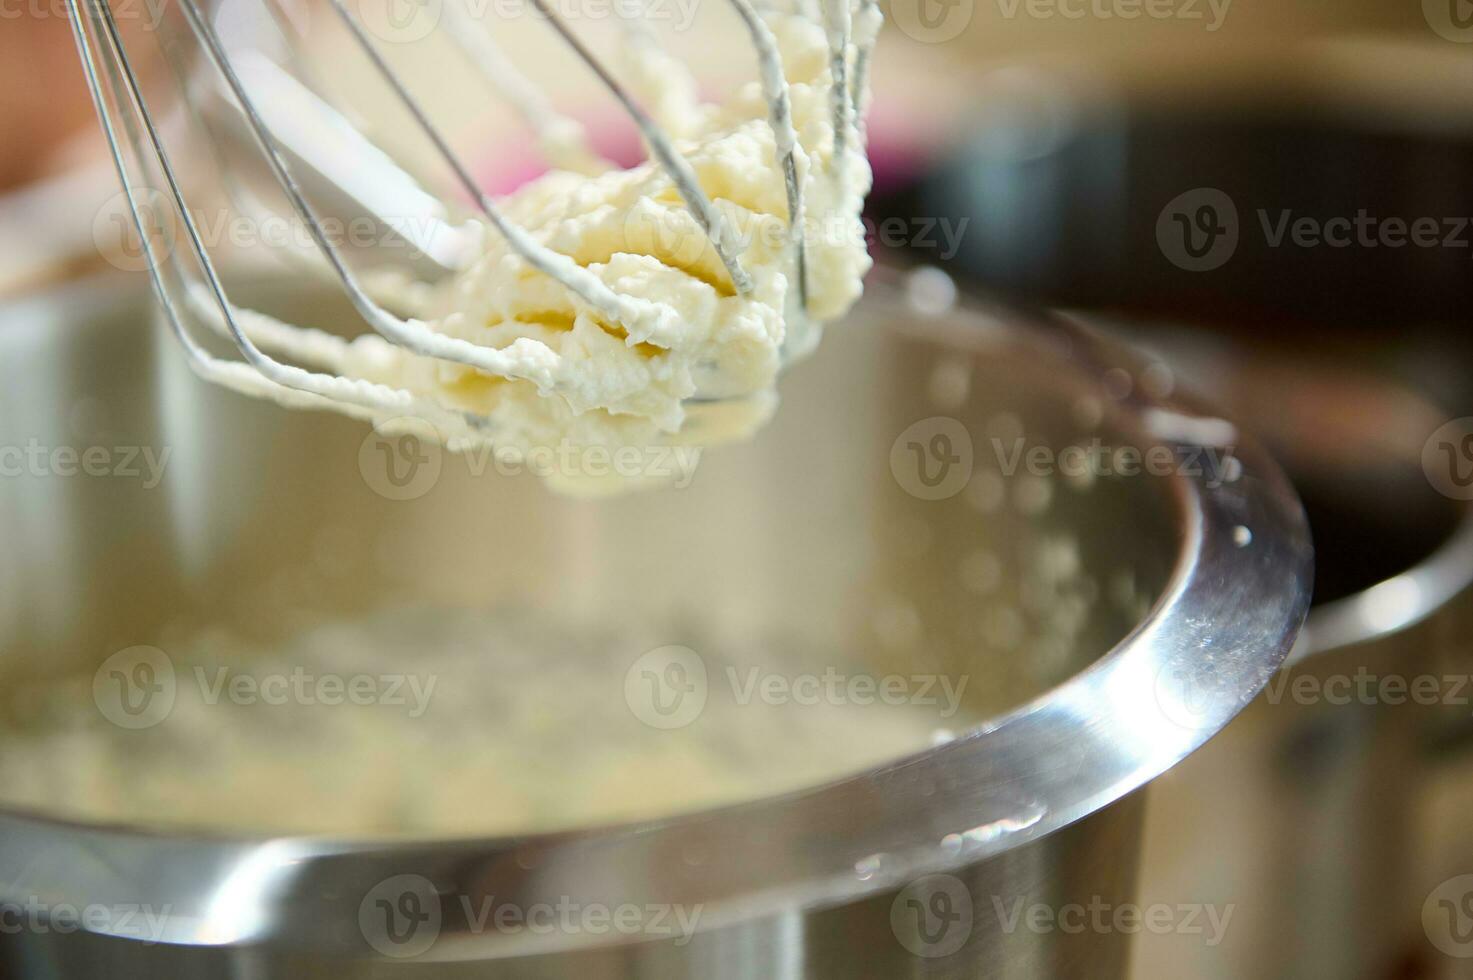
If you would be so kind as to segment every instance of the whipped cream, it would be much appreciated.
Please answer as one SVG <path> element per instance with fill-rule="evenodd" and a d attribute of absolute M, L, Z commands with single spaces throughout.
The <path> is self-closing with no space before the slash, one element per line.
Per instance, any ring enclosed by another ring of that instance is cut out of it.
<path fill-rule="evenodd" d="M 293 375 L 289 390 L 257 390 L 291 406 L 337 407 L 387 428 L 428 421 L 450 450 L 485 448 L 523 456 L 540 448 L 705 446 L 748 437 L 772 416 L 776 383 L 783 364 L 813 350 L 823 324 L 843 315 L 858 297 L 869 263 L 860 211 L 872 180 L 859 127 L 868 55 L 880 22 L 873 3 L 830 0 L 822 17 L 753 9 L 745 0 L 733 0 L 756 51 L 757 79 L 738 88 L 723 105 L 699 102 L 688 70 L 639 31 L 631 31 L 623 78 L 652 116 L 645 132 L 652 159 L 630 169 L 553 170 L 495 203 L 496 214 L 470 221 L 480 238 L 464 267 L 441 283 L 376 280 L 373 293 L 422 335 L 417 349 L 370 333 L 343 346 L 320 334 L 293 337 L 284 326 L 242 310 L 245 332 L 273 347 L 327 367 L 349 380 Z M 597 480 L 570 472 L 547 477 L 565 491 L 596 492 L 625 488 L 628 477 Z M 581 152 L 565 146 L 557 157 L 582 160 Z"/>

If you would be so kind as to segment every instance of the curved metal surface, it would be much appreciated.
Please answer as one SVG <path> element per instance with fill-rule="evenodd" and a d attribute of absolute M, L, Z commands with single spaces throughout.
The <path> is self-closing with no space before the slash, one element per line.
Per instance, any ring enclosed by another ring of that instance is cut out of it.
<path fill-rule="evenodd" d="M 50 903 L 126 902 L 168 911 L 160 939 L 186 946 L 295 949 L 330 956 L 372 956 L 357 925 L 363 896 L 376 883 L 396 875 L 423 875 L 442 894 L 531 906 L 557 902 L 574 886 L 583 901 L 702 907 L 701 930 L 730 930 L 841 906 L 857 908 L 923 874 L 970 870 L 1027 853 L 1041 842 L 1068 840 L 1071 826 L 1124 799 L 1198 747 L 1250 702 L 1286 657 L 1309 604 L 1310 546 L 1301 507 L 1281 472 L 1256 446 L 1183 396 L 1153 399 L 1135 391 L 1120 406 L 1127 426 L 1144 442 L 1195 453 L 1203 429 L 1233 434 L 1237 461 L 1228 472 L 1164 477 L 1175 537 L 1170 582 L 1140 624 L 1103 656 L 1050 689 L 931 750 L 807 791 L 662 820 L 511 838 L 417 842 L 209 836 L 62 822 L 12 810 L 0 815 L 0 899 L 45 895 Z M 1085 327 L 1048 317 L 979 308 L 923 317 L 893 298 L 875 297 L 856 319 L 921 337 L 943 349 L 964 350 L 1002 332 L 1032 366 L 1098 376 L 1136 366 L 1127 354 Z M 447 902 L 438 940 L 421 960 L 479 960 L 549 953 L 620 941 L 620 936 L 475 929 Z M 15 306 L 0 313 L 0 342 L 7 361 L 61 332 L 96 330 L 95 317 L 120 301 L 110 286 Z"/>
<path fill-rule="evenodd" d="M 1384 580 L 1362 592 L 1314 607 L 1289 662 L 1294 665 L 1306 658 L 1358 644 L 1388 638 L 1418 625 L 1444 608 L 1473 584 L 1473 513 L 1465 508 L 1454 534 L 1422 563 Z"/>
<path fill-rule="evenodd" d="M 1473 575 L 1473 509 L 1439 494 L 1422 466 L 1422 446 L 1449 414 L 1394 370 L 1401 363 L 1420 363 L 1415 346 L 1327 345 L 1320 337 L 1253 341 L 1187 330 L 1139 331 L 1134 336 L 1165 357 L 1187 381 L 1200 383 L 1266 439 L 1301 490 L 1333 589 L 1312 607 L 1281 677 L 1217 740 L 1152 793 L 1142 888 L 1145 901 L 1208 895 L 1239 909 L 1232 933 L 1213 949 L 1190 937 L 1154 937 L 1139 948 L 1135 976 L 1149 977 L 1171 969 L 1209 980 L 1247 975 L 1304 980 L 1383 977 L 1418 971 L 1435 952 L 1424 934 L 1422 903 L 1441 870 L 1428 851 L 1422 806 L 1437 770 L 1428 750 L 1433 738 L 1466 739 L 1466 710 L 1400 694 L 1391 685 L 1433 684 L 1442 701 L 1464 630 Z M 1214 794 L 1224 784 L 1235 787 L 1230 801 Z M 1201 837 L 1214 841 L 1210 852 L 1195 845 Z"/>

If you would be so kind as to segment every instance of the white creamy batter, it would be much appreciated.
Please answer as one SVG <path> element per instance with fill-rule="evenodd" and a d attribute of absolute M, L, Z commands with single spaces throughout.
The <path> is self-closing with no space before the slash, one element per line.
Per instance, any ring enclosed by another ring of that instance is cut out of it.
<path fill-rule="evenodd" d="M 748 437 L 772 415 L 779 368 L 816 345 L 821 325 L 842 315 L 858 298 L 869 262 L 860 211 L 871 180 L 860 127 L 870 50 L 879 27 L 878 7 L 867 0 L 825 0 L 823 11 L 759 13 L 744 0 L 732 0 L 746 35 L 732 40 L 752 49 L 757 77 L 719 105 L 700 102 L 688 69 L 633 30 L 621 79 L 652 116 L 644 130 L 651 160 L 627 170 L 554 170 L 496 203 L 471 262 L 443 283 L 376 282 L 375 293 L 407 318 L 394 325 L 405 337 L 363 336 L 347 344 L 325 336 L 295 337 L 265 317 L 243 315 L 243 326 L 258 342 L 347 377 L 349 381 L 301 372 L 265 393 L 290 406 L 337 407 L 387 426 L 407 417 L 430 422 L 450 449 L 490 446 L 522 454 L 543 447 L 703 446 Z M 559 472 L 549 481 L 574 492 L 600 492 L 628 485 Z M 554 160 L 585 158 L 562 147 Z"/>
<path fill-rule="evenodd" d="M 517 833 L 665 815 L 810 786 L 930 746 L 940 731 L 965 727 L 962 684 L 910 704 L 847 696 L 824 675 L 862 676 L 862 668 L 794 641 L 681 636 L 703 658 L 707 671 L 705 705 L 683 728 L 659 729 L 646 723 L 648 702 L 630 701 L 628 675 L 644 652 L 669 641 L 672 630 L 586 623 L 508 608 L 482 612 L 418 607 L 322 625 L 280 645 L 254 642 L 226 630 L 187 631 L 160 640 L 172 659 L 176 693 L 170 712 L 149 727 L 130 731 L 108 722 L 96 704 L 90 676 L 67 686 L 16 687 L 0 751 L 0 802 L 82 819 L 273 833 L 463 835 Z M 792 695 L 780 700 L 759 693 L 774 678 Z"/>

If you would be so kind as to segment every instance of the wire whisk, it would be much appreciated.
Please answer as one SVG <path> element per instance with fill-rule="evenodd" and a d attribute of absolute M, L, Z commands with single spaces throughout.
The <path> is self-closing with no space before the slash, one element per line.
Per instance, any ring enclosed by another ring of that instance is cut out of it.
<path fill-rule="evenodd" d="M 71 23 L 91 93 L 163 311 L 197 374 L 235 390 L 298 407 L 330 407 L 367 420 L 414 415 L 452 432 L 483 432 L 487 418 L 425 393 L 348 375 L 364 343 L 279 321 L 234 303 L 192 210 L 181 178 L 109 0 L 68 0 Z M 306 56 L 292 48 L 289 71 L 225 43 L 214 11 L 198 0 L 177 0 L 181 23 L 161 43 L 183 94 L 185 116 L 207 130 L 220 169 L 238 202 L 245 182 L 235 180 L 236 156 L 198 105 L 200 65 L 222 83 L 242 129 L 308 234 L 318 256 L 380 342 L 418 356 L 459 365 L 490 376 L 529 382 L 546 396 L 559 390 L 559 353 L 525 336 L 501 347 L 448 335 L 425 320 L 398 314 L 381 302 L 324 226 L 324 215 L 305 185 L 325 178 L 304 165 L 300 143 L 281 129 L 291 116 L 272 104 L 273 86 L 312 93 Z M 624 292 L 516 223 L 491 199 L 344 0 L 324 1 L 448 171 L 465 203 L 526 265 L 554 282 L 634 343 L 660 343 L 680 330 L 678 311 L 658 298 Z M 637 128 L 652 163 L 662 170 L 715 253 L 735 295 L 750 294 L 754 279 L 742 260 L 740 231 L 705 190 L 676 142 L 546 0 L 529 0 L 536 13 L 598 80 Z M 610 166 L 591 150 L 580 124 L 558 111 L 459 0 L 443 0 L 437 30 L 445 33 L 529 128 L 544 159 L 555 168 L 593 175 Z M 777 40 L 766 16 L 751 0 L 729 0 L 752 49 L 785 193 L 793 286 L 799 310 L 808 309 L 808 243 L 805 237 L 805 185 L 791 92 Z M 790 13 L 822 25 L 829 43 L 834 160 L 862 150 L 860 120 L 872 45 L 881 19 L 874 0 L 798 0 Z M 360 131 L 335 128 L 343 143 L 333 152 L 371 169 L 450 233 L 450 246 L 431 251 L 432 265 L 446 276 L 464 267 L 476 254 L 477 231 L 448 218 L 457 209 L 429 193 Z M 625 24 L 625 43 L 655 51 L 658 41 L 636 18 Z M 240 359 L 212 354 L 203 339 L 209 333 L 229 339 Z M 279 26 L 293 21 L 285 0 L 262 0 Z M 185 253 L 165 241 L 164 225 L 173 222 Z M 359 202 L 373 190 L 336 188 Z"/>

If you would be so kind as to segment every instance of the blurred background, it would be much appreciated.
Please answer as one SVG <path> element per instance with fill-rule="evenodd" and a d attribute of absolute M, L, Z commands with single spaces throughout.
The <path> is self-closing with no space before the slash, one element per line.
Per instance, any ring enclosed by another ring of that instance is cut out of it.
<path fill-rule="evenodd" d="M 1467 527 L 1456 462 L 1452 489 L 1429 477 L 1423 453 L 1436 431 L 1473 411 L 1473 4 L 1449 0 L 889 0 L 876 65 L 870 140 L 876 180 L 868 215 L 875 253 L 886 264 L 940 264 L 967 290 L 1076 312 L 1142 344 L 1175 380 L 1202 390 L 1275 447 L 1305 499 L 1319 550 L 1316 603 L 1331 610 L 1441 556 Z M 1468 709 L 1407 727 L 1416 759 L 1432 759 L 1433 778 L 1409 787 L 1403 763 L 1357 752 L 1375 728 L 1405 724 L 1371 711 L 1304 720 L 1265 747 L 1227 736 L 1208 747 L 1210 782 L 1187 766 L 1164 777 L 1147 838 L 1141 902 L 1234 902 L 1241 888 L 1282 888 L 1281 920 L 1242 924 L 1213 949 L 1195 935 L 1140 936 L 1135 960 L 1138 977 L 1473 977 L 1472 960 L 1438 955 L 1423 935 L 1422 900 L 1452 873 L 1472 871 L 1473 753 L 1465 750 Z M 78 69 L 63 5 L 55 0 L 0 1 L 0 300 L 118 265 L 119 201 Z M 482 82 L 433 36 L 400 38 L 390 51 L 492 190 L 509 190 L 539 168 L 509 115 L 481 91 Z M 1397 628 L 1335 634 L 1345 621 L 1322 616 L 1317 650 L 1354 658 L 1407 657 L 1440 676 L 1471 658 L 1462 582 L 1470 571 L 1460 557 L 1437 600 Z M 429 153 L 372 94 L 374 82 L 326 17 L 304 7 L 303 37 L 328 86 L 356 98 L 376 136 L 414 158 Z M 750 74 L 749 52 L 698 18 L 674 39 L 713 89 Z M 570 67 L 537 79 L 616 153 L 635 146 L 631 133 L 586 99 L 594 81 Z M 545 32 L 522 17 L 506 46 L 534 61 L 568 56 Z M 1254 811 L 1222 787 L 1259 780 L 1284 807 Z M 137 0 L 124 24 L 145 52 L 157 5 Z M 1272 878 L 1286 857 L 1305 859 L 1294 876 Z M 1201 828 L 1230 826 L 1240 839 L 1207 838 Z"/>

